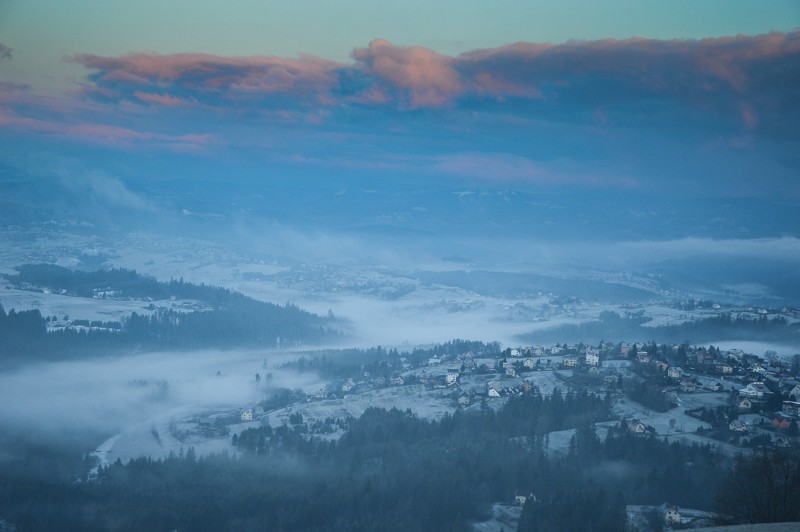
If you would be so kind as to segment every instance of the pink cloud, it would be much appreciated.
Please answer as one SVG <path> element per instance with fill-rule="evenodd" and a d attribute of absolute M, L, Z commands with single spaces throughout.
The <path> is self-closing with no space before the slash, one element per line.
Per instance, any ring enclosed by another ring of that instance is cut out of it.
<path fill-rule="evenodd" d="M 200 151 L 217 142 L 213 136 L 209 135 L 190 134 L 184 135 L 172 135 L 160 133 L 136 131 L 131 129 L 102 124 L 88 123 L 82 123 L 72 124 L 38 119 L 21 116 L 9 111 L 0 109 L 0 128 L 42 135 L 53 135 L 69 140 L 74 140 L 107 145 L 123 148 L 132 148 L 144 145 L 176 151 Z"/>
<path fill-rule="evenodd" d="M 434 107 L 449 104 L 462 93 L 464 89 L 459 74 L 452 66 L 452 59 L 421 47 L 398 47 L 382 39 L 376 39 L 369 44 L 368 48 L 355 49 L 353 56 L 364 71 L 376 76 L 391 86 L 403 92 L 408 101 L 408 106 L 412 108 L 425 107 Z"/>
<path fill-rule="evenodd" d="M 193 103 L 167 94 L 150 93 L 141 91 L 135 91 L 134 94 L 136 98 L 144 102 L 169 107 L 180 107 L 190 105 Z"/>
<path fill-rule="evenodd" d="M 180 54 L 164 55 L 153 53 L 135 53 L 117 57 L 106 57 L 90 54 L 76 55 L 70 59 L 98 72 L 95 83 L 106 86 L 117 85 L 121 87 L 157 86 L 162 87 L 174 86 L 194 91 L 249 93 L 278 93 L 282 92 L 307 93 L 325 93 L 335 85 L 336 79 L 333 73 L 340 65 L 334 62 L 305 55 L 298 59 L 283 59 L 271 56 L 258 56 L 238 58 L 223 57 L 206 54 Z"/>
<path fill-rule="evenodd" d="M 577 106 L 589 101 L 590 107 L 621 101 L 656 98 L 688 105 L 722 106 L 711 95 L 731 96 L 726 112 L 736 114 L 736 102 L 782 73 L 791 77 L 782 81 L 789 86 L 800 77 L 795 66 L 800 60 L 800 32 L 699 40 L 653 40 L 636 38 L 622 40 L 574 41 L 563 44 L 521 43 L 449 56 L 418 46 L 396 46 L 383 39 L 373 40 L 367 47 L 353 50 L 354 64 L 346 65 L 309 56 L 289 60 L 272 56 L 222 57 L 206 54 L 175 54 L 135 53 L 113 58 L 86 54 L 71 59 L 98 72 L 91 74 L 87 94 L 100 90 L 108 91 L 106 98 L 175 106 L 188 100 L 223 107 L 231 103 L 248 105 L 276 103 L 309 107 L 332 107 L 354 104 L 412 109 L 455 106 L 471 98 L 490 98 L 501 102 L 511 99 L 557 101 Z M 754 110 L 763 103 L 756 98 L 747 98 Z"/>

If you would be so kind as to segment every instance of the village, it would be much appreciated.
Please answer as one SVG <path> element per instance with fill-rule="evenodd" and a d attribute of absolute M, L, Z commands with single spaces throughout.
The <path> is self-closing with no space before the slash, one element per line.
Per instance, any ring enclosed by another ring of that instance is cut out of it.
<path fill-rule="evenodd" d="M 425 417 L 431 412 L 421 407 L 432 402 L 440 405 L 438 412 L 502 406 L 504 398 L 535 393 L 550 395 L 555 390 L 582 389 L 598 394 L 609 394 L 614 401 L 614 411 L 629 430 L 638 433 L 670 437 L 679 434 L 739 451 L 759 446 L 789 447 L 797 443 L 800 414 L 800 381 L 797 374 L 798 356 L 790 362 L 768 352 L 766 358 L 737 349 L 723 350 L 712 347 L 638 343 L 632 344 L 603 342 L 596 347 L 582 344 L 509 348 L 492 354 L 471 351 L 456 355 L 436 355 L 423 360 L 415 360 L 409 355 L 389 356 L 365 367 L 363 372 L 300 395 L 294 403 L 268 412 L 260 405 L 240 412 L 240 421 L 259 421 L 280 424 L 298 411 L 309 421 L 323 413 L 330 417 L 331 406 L 354 416 L 364 403 L 395 406 L 397 397 L 411 396 L 420 400 L 410 409 Z"/>

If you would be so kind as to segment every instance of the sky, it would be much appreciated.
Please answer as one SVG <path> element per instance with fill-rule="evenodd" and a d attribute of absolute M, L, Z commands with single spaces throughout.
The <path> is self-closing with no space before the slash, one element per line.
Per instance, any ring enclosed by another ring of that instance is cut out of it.
<path fill-rule="evenodd" d="M 242 0 L 229 2 L 144 0 L 136 3 L 83 0 L 64 2 L 0 0 L 0 164 L 24 175 L 54 174 L 61 182 L 72 180 L 65 168 L 80 167 L 84 187 L 124 200 L 145 212 L 153 206 L 134 192 L 138 184 L 178 178 L 188 183 L 242 181 L 264 189 L 279 183 L 360 183 L 377 187 L 409 183 L 461 187 L 497 187 L 539 192 L 631 193 L 654 199 L 666 197 L 756 197 L 783 201 L 800 199 L 800 97 L 800 5 L 795 1 L 550 2 L 425 2 L 317 1 L 277 2 Z"/>

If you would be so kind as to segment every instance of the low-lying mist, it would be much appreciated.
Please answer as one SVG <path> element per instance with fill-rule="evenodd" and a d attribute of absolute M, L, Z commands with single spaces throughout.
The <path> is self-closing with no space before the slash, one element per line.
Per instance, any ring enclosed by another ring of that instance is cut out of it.
<path fill-rule="evenodd" d="M 273 387 L 312 389 L 321 383 L 317 376 L 307 373 L 300 374 L 271 367 L 286 356 L 253 351 L 205 351 L 188 353 L 153 353 L 114 358 L 31 364 L 15 371 L 0 373 L 0 432 L 22 434 L 30 438 L 56 443 L 63 438 L 72 438 L 76 435 L 90 433 L 102 438 L 128 427 L 166 416 L 183 416 L 221 409 L 237 409 L 250 407 L 267 396 Z M 263 376 L 272 372 L 272 378 L 256 383 L 256 372 Z"/>

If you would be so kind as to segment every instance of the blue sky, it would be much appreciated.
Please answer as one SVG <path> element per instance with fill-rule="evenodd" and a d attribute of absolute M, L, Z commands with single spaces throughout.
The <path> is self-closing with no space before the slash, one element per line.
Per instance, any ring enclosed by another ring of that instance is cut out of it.
<path fill-rule="evenodd" d="M 255 184 L 294 179 L 361 180 L 376 186 L 410 180 L 441 183 L 448 187 L 483 185 L 539 191 L 630 192 L 654 196 L 800 198 L 798 142 L 800 59 L 800 5 L 796 2 L 673 1 L 667 2 L 424 2 L 383 3 L 364 1 L 235 2 L 141 1 L 140 2 L 0 0 L 0 162 L 23 171 L 42 172 L 41 159 L 80 160 L 85 167 L 117 176 L 123 185 L 163 177 L 193 179 L 180 168 L 201 168 L 205 179 L 223 179 L 233 172 Z"/>

